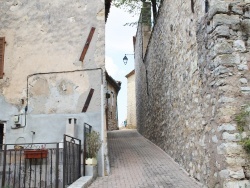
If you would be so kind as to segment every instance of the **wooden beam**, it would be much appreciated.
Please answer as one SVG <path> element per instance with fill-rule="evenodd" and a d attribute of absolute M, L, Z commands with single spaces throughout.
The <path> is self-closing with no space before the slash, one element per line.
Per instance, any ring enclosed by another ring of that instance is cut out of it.
<path fill-rule="evenodd" d="M 0 79 L 2 79 L 4 74 L 4 58 L 5 44 L 5 38 L 4 37 L 0 37 Z"/>
<path fill-rule="evenodd" d="M 85 102 L 84 106 L 82 110 L 82 112 L 86 112 L 90 103 L 92 97 L 94 92 L 94 90 L 92 87 L 89 92 L 88 96 Z"/>
<path fill-rule="evenodd" d="M 95 32 L 95 28 L 93 26 L 90 31 L 89 35 L 85 44 L 81 55 L 79 61 L 82 61 L 82 63 L 84 59 L 88 49 L 94 33 Z"/>

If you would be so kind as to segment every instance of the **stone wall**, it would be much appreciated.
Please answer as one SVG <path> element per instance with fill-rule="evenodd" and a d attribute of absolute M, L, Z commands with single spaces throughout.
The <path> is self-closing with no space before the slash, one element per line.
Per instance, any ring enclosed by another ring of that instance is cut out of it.
<path fill-rule="evenodd" d="M 249 67 L 250 58 L 249 54 L 250 14 L 247 2 L 241 1 L 208 1 L 209 5 L 201 0 L 197 0 L 192 8 L 190 1 L 163 1 L 159 11 L 158 17 L 153 29 L 144 59 L 142 55 L 143 49 L 142 30 L 143 24 L 139 24 L 137 32 L 136 49 L 136 88 L 137 110 L 137 126 L 140 133 L 155 143 L 173 157 L 175 161 L 185 168 L 191 176 L 209 187 L 250 187 L 249 156 L 239 143 L 239 136 L 235 119 L 236 114 L 241 112 L 245 104 L 249 103 L 250 90 L 248 82 L 250 78 Z"/>

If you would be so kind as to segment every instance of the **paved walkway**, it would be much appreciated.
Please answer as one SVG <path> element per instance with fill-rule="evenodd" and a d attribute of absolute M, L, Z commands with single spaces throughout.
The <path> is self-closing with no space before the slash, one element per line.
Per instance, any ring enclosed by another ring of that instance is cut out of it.
<path fill-rule="evenodd" d="M 98 177 L 96 181 L 89 188 L 200 188 L 201 186 L 192 179 L 164 152 L 159 148 L 143 137 L 134 130 L 122 130 L 120 131 L 113 131 L 108 133 L 109 153 L 110 157 L 111 173 L 109 176 L 103 177 Z"/>

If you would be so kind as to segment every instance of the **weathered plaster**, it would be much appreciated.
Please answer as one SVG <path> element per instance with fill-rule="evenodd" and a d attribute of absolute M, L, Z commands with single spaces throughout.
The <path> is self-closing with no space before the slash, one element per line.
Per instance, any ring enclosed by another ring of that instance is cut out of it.
<path fill-rule="evenodd" d="M 3 90 L 7 101 L 15 104 L 19 103 L 17 99 L 21 96 L 25 97 L 25 93 L 22 88 L 25 88 L 26 76 L 38 72 L 48 72 L 70 70 L 74 70 L 84 68 L 91 68 L 104 67 L 104 17 L 98 20 L 95 15 L 104 9 L 103 4 L 90 1 L 70 1 L 66 0 L 60 3 L 60 1 L 42 1 L 30 2 L 25 0 L 21 1 L 9 1 L 1 4 L 1 10 L 2 14 L 1 18 L 0 35 L 6 37 L 5 68 L 5 76 L 4 80 L 8 79 L 9 87 L 4 87 Z M 96 30 L 83 63 L 78 61 L 85 42 L 89 33 L 91 27 L 96 27 Z"/>
<path fill-rule="evenodd" d="M 81 113 L 87 97 L 91 88 L 95 89 L 94 90 L 94 94 L 88 108 L 88 112 L 94 112 L 99 110 L 101 101 L 99 93 L 101 92 L 102 77 L 101 70 L 85 71 L 79 71 L 73 72 L 44 74 L 40 74 L 29 77 L 28 82 L 28 100 L 31 105 L 29 105 L 29 112 L 33 114 L 37 114 L 66 113 Z"/>
<path fill-rule="evenodd" d="M 46 0 L 31 1 L 27 0 L 7 0 L 0 3 L 0 36 L 5 37 L 6 43 L 5 49 L 4 78 L 0 80 L 0 121 L 6 121 L 6 143 L 13 143 L 22 140 L 26 142 L 31 142 L 32 135 L 31 131 L 37 132 L 33 136 L 33 142 L 58 142 L 62 141 L 63 135 L 66 131 L 66 124 L 67 118 L 72 117 L 77 118 L 77 137 L 83 139 L 82 127 L 84 122 L 89 123 L 96 130 L 102 133 L 102 139 L 105 145 L 106 140 L 104 103 L 101 102 L 105 96 L 106 86 L 104 70 L 105 70 L 105 18 L 104 11 L 105 9 L 103 0 L 94 1 L 84 0 L 56 0 L 52 1 Z M 92 26 L 96 29 L 83 62 L 79 61 L 80 56 Z M 98 165 L 99 176 L 104 174 L 104 156 L 108 147 L 104 146 L 98 157 L 100 162 Z M 86 113 L 81 113 L 83 107 L 89 92 L 91 88 L 95 89 L 91 102 Z M 20 124 L 24 128 L 12 129 L 16 127 L 13 120 L 13 115 L 19 115 L 21 118 Z M 25 107 L 28 106 L 26 120 L 25 124 Z"/>

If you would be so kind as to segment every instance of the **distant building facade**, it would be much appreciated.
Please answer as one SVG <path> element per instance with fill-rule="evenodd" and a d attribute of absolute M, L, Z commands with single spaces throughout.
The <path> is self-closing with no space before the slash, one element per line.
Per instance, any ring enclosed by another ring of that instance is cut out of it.
<path fill-rule="evenodd" d="M 128 74 L 126 75 L 127 81 L 127 126 L 131 126 L 136 127 L 136 104 L 135 81 L 135 69 Z"/>
<path fill-rule="evenodd" d="M 106 99 L 106 122 L 107 128 L 106 128 L 108 131 L 117 130 L 119 129 L 118 122 L 118 113 L 117 98 L 119 91 L 121 87 L 121 82 L 117 81 L 114 80 L 111 76 L 106 73 L 107 88 Z"/>

